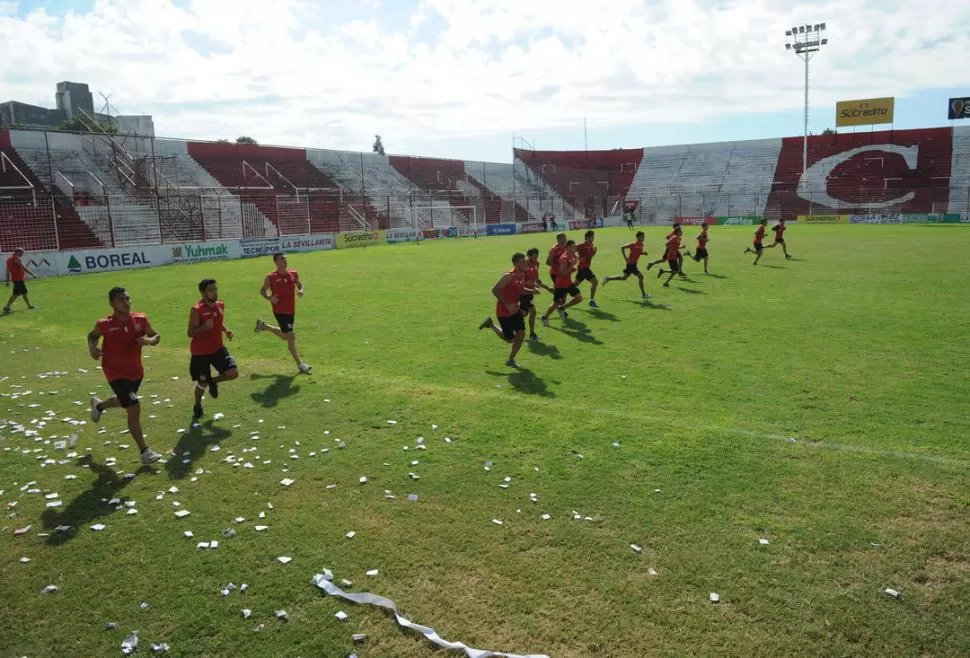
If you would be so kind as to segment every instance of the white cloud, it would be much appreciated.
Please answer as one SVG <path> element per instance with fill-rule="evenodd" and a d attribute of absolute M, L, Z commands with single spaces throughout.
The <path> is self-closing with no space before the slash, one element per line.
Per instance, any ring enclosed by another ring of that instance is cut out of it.
<path fill-rule="evenodd" d="M 802 64 L 783 47 L 785 26 L 807 21 L 827 21 L 831 43 L 813 65 L 813 103 L 826 106 L 841 98 L 910 94 L 914 90 L 970 83 L 970 69 L 959 65 L 970 48 L 970 6 L 945 0 L 865 2 L 842 0 L 792 3 L 775 0 L 668 0 L 649 4 L 640 0 L 424 0 L 389 25 L 396 4 L 357 0 L 357 16 L 336 24 L 329 6 L 310 0 L 194 0 L 184 9 L 162 0 L 98 0 L 90 13 L 55 17 L 40 9 L 18 19 L 6 2 L 0 2 L 0 40 L 6 47 L 1 83 L 7 97 L 48 105 L 55 82 L 65 79 L 89 82 L 94 90 L 109 92 L 122 113 L 153 113 L 159 134 L 207 139 L 251 133 L 263 142 L 367 149 L 376 131 L 397 145 L 416 145 L 431 134 L 437 139 L 458 135 L 492 133 L 503 140 L 516 131 L 577 124 L 586 116 L 597 126 L 654 121 L 699 121 L 716 114 L 785 110 L 800 106 Z M 198 54 L 185 40 L 218 45 L 210 55 Z M 438 23 L 445 26 L 426 43 L 417 38 Z"/>

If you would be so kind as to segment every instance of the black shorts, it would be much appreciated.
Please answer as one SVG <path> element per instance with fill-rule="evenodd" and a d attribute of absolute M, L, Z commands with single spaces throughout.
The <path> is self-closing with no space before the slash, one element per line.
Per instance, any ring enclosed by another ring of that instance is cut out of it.
<path fill-rule="evenodd" d="M 503 336 L 508 340 L 514 339 L 515 334 L 520 331 L 525 332 L 525 324 L 523 316 L 520 312 L 513 315 L 505 317 L 498 317 L 499 324 L 502 330 Z"/>
<path fill-rule="evenodd" d="M 637 264 L 632 264 L 628 263 L 624 270 L 624 275 L 632 275 L 641 276 L 641 272 L 638 268 Z"/>
<path fill-rule="evenodd" d="M 760 243 L 754 243 L 753 246 L 755 252 L 760 254 L 763 250 L 763 245 Z"/>
<path fill-rule="evenodd" d="M 189 371 L 192 379 L 198 382 L 205 382 L 209 380 L 211 376 L 211 367 L 214 367 L 220 375 L 231 369 L 235 369 L 237 365 L 233 358 L 226 347 L 223 347 L 215 353 L 208 355 L 191 355 Z"/>
<path fill-rule="evenodd" d="M 574 297 L 580 295 L 581 293 L 579 289 L 575 284 L 567 288 L 554 288 L 554 302 L 562 302 L 566 300 L 567 295 Z"/>
<path fill-rule="evenodd" d="M 286 334 L 293 332 L 294 328 L 295 318 L 295 314 L 282 314 L 274 313 L 274 316 L 282 333 Z"/>
<path fill-rule="evenodd" d="M 13 284 L 13 295 L 26 295 L 29 293 L 24 281 L 14 281 Z"/>
<path fill-rule="evenodd" d="M 121 407 L 126 408 L 139 404 L 139 399 L 137 395 L 142 379 L 135 380 L 117 379 L 108 383 L 110 387 L 119 401 Z"/>
<path fill-rule="evenodd" d="M 666 260 L 666 263 L 671 273 L 676 273 L 680 272 L 681 268 L 680 267 L 680 261 L 676 256 L 675 258 Z"/>
<path fill-rule="evenodd" d="M 528 314 L 534 307 L 534 296 L 531 294 L 525 294 L 520 296 L 519 301 L 520 310 L 523 315 Z"/>
<path fill-rule="evenodd" d="M 576 284 L 586 281 L 591 281 L 597 277 L 595 275 L 590 268 L 580 268 L 577 273 L 575 280 Z"/>
<path fill-rule="evenodd" d="M 783 245 L 786 243 L 785 242 L 784 238 L 776 238 L 774 241 L 775 244 L 779 244 Z"/>
<path fill-rule="evenodd" d="M 694 257 L 695 261 L 699 261 L 703 259 L 708 257 L 708 252 L 706 248 L 697 248 L 694 253 Z"/>

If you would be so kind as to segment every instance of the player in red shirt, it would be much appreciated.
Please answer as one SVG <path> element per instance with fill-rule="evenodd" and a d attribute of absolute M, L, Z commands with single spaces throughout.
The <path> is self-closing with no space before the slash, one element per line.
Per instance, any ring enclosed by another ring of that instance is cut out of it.
<path fill-rule="evenodd" d="M 537 294 L 537 289 L 527 288 L 525 282 L 525 273 L 527 260 L 525 255 L 517 252 L 512 257 L 513 268 L 502 276 L 493 287 L 492 292 L 496 299 L 496 313 L 499 323 L 498 328 L 490 316 L 479 325 L 479 329 L 491 328 L 502 341 L 512 344 L 509 357 L 505 365 L 511 367 L 517 367 L 515 359 L 524 340 L 525 330 L 524 317 L 520 307 L 520 299 L 523 294 Z"/>
<path fill-rule="evenodd" d="M 773 243 L 764 247 L 765 248 L 773 248 L 779 245 L 782 246 L 784 254 L 786 259 L 791 259 L 792 257 L 788 252 L 786 243 L 784 238 L 784 234 L 786 230 L 785 219 L 780 218 L 777 225 L 772 228 L 775 235 Z"/>
<path fill-rule="evenodd" d="M 158 345 L 160 338 L 144 313 L 132 313 L 130 297 L 124 288 L 116 287 L 109 290 L 108 299 L 114 313 L 97 321 L 87 338 L 89 353 L 94 360 L 100 360 L 102 369 L 114 395 L 103 401 L 95 396 L 91 398 L 91 417 L 93 422 L 98 423 L 106 409 L 120 407 L 126 410 L 128 428 L 141 452 L 141 459 L 144 464 L 154 464 L 163 457 L 146 446 L 140 420 L 140 406 L 138 392 L 144 373 L 141 357 L 142 347 Z M 98 341 L 102 340 L 101 348 Z"/>
<path fill-rule="evenodd" d="M 672 224 L 671 231 L 665 237 L 665 243 L 664 248 L 659 259 L 648 263 L 647 270 L 649 271 L 653 266 L 667 262 L 666 255 L 666 246 L 668 241 L 675 236 L 676 231 L 681 228 L 679 221 Z M 683 255 L 678 253 L 678 272 L 682 277 L 685 276 L 683 269 Z"/>
<path fill-rule="evenodd" d="M 565 250 L 561 254 L 559 258 L 556 276 L 554 278 L 554 285 L 553 302 L 540 319 L 544 326 L 549 327 L 549 318 L 554 310 L 559 314 L 560 318 L 564 320 L 568 318 L 567 309 L 581 302 L 583 298 L 580 291 L 573 278 L 573 273 L 576 269 L 578 262 L 578 257 L 576 253 L 576 243 L 572 240 L 568 240 L 565 245 Z M 567 296 L 571 297 L 569 303 L 565 301 Z"/>
<path fill-rule="evenodd" d="M 707 244 L 709 240 L 708 233 L 709 224 L 705 221 L 702 225 L 701 231 L 697 236 L 697 248 L 693 254 L 688 250 L 686 253 L 687 256 L 692 258 L 696 262 L 703 260 L 704 266 L 704 273 L 709 275 L 708 268 L 708 262 L 709 256 L 707 248 Z"/>
<path fill-rule="evenodd" d="M 218 383 L 238 378 L 237 365 L 232 356 L 224 345 L 223 333 L 230 341 L 235 334 L 224 324 L 224 303 L 218 299 L 218 288 L 214 279 L 205 279 L 200 282 L 198 287 L 202 297 L 190 310 L 187 334 L 190 339 L 190 377 L 196 382 L 193 420 L 199 420 L 204 416 L 202 402 L 207 388 L 212 399 L 219 398 Z M 211 366 L 219 373 L 214 379 L 211 375 Z"/>
<path fill-rule="evenodd" d="M 665 257 L 669 270 L 665 270 L 661 268 L 658 272 L 658 279 L 665 273 L 671 274 L 662 286 L 669 287 L 670 280 L 680 272 L 680 264 L 682 256 L 680 252 L 681 244 L 682 229 L 677 226 L 668 240 L 665 245 Z"/>
<path fill-rule="evenodd" d="M 25 252 L 20 248 L 16 248 L 13 253 L 6 261 L 6 266 L 5 283 L 8 288 L 13 281 L 13 292 L 4 307 L 2 313 L 5 315 L 11 313 L 11 307 L 18 296 L 22 296 L 29 309 L 36 308 L 29 302 L 28 290 L 25 284 L 25 278 L 28 274 L 36 279 L 36 275 L 23 264 L 22 259 Z"/>
<path fill-rule="evenodd" d="M 645 291 L 643 275 L 638 268 L 638 262 L 642 255 L 646 254 L 645 247 L 645 232 L 639 231 L 635 234 L 636 240 L 621 247 L 621 253 L 626 263 L 623 275 L 619 276 L 606 277 L 604 280 L 604 286 L 611 281 L 624 281 L 631 275 L 637 276 L 641 293 L 643 299 L 647 299 L 651 296 Z"/>
<path fill-rule="evenodd" d="M 590 281 L 591 283 L 589 306 L 593 308 L 599 308 L 595 300 L 595 296 L 599 283 L 598 279 L 591 269 L 591 262 L 597 251 L 597 247 L 594 244 L 595 231 L 589 230 L 584 234 L 585 241 L 577 246 L 576 250 L 579 258 L 576 280 L 577 286 L 584 281 Z"/>
<path fill-rule="evenodd" d="M 274 315 L 280 327 L 269 325 L 258 318 L 255 329 L 257 332 L 268 331 L 286 341 L 290 352 L 298 366 L 300 373 L 309 374 L 312 370 L 311 366 L 302 360 L 297 349 L 294 329 L 296 296 L 303 297 L 304 287 L 296 270 L 288 269 L 286 256 L 281 251 L 272 255 L 276 269 L 267 275 L 259 293 L 271 303 Z"/>
<path fill-rule="evenodd" d="M 757 255 L 752 265 L 757 265 L 763 254 L 763 242 L 766 231 L 767 219 L 762 219 L 755 233 L 752 248 L 746 248 L 744 253 L 754 253 Z"/>
<path fill-rule="evenodd" d="M 537 312 L 534 303 L 534 295 L 539 293 L 541 288 L 553 293 L 553 289 L 543 283 L 539 277 L 539 270 L 541 266 L 538 248 L 531 248 L 526 252 L 527 258 L 523 273 L 525 288 L 534 292 L 524 292 L 520 297 L 520 310 L 523 316 L 528 316 L 529 322 L 529 341 L 535 341 L 539 339 L 535 331 L 535 323 Z"/>
<path fill-rule="evenodd" d="M 556 242 L 549 250 L 546 260 L 546 265 L 550 267 L 550 277 L 554 280 L 558 273 L 558 268 L 559 260 L 566 249 L 567 235 L 563 233 L 556 234 Z"/>

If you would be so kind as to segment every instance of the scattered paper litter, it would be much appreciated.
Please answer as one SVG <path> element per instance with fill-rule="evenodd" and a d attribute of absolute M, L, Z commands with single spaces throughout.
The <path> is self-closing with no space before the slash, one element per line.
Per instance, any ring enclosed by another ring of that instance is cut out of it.
<path fill-rule="evenodd" d="M 764 538 L 760 538 L 762 539 L 759 539 L 759 544 L 762 545 L 769 545 L 769 540 Z"/>
<path fill-rule="evenodd" d="M 193 538 L 194 536 L 193 532 L 191 530 L 187 530 L 182 534 L 187 538 Z"/>
<path fill-rule="evenodd" d="M 368 482 L 368 478 L 365 476 L 361 476 L 359 479 L 359 483 L 361 484 L 365 484 Z"/>
<path fill-rule="evenodd" d="M 342 611 L 337 611 L 339 612 L 335 613 L 335 617 L 340 621 L 344 621 L 349 617 L 346 613 Z"/>
<path fill-rule="evenodd" d="M 242 612 L 244 619 L 249 619 L 252 613 L 253 612 L 249 609 L 243 609 Z"/>
<path fill-rule="evenodd" d="M 258 525 L 253 528 L 258 532 L 262 532 L 268 529 L 269 526 L 265 525 Z"/>
<path fill-rule="evenodd" d="M 138 643 L 138 630 L 133 630 L 131 634 L 122 642 L 122 650 L 125 655 L 130 655 L 137 649 Z"/>
<path fill-rule="evenodd" d="M 351 531 L 346 534 L 346 538 L 351 539 L 352 539 L 356 536 L 356 532 L 355 531 Z"/>
<path fill-rule="evenodd" d="M 290 478 L 285 478 L 279 482 L 279 483 L 285 487 L 288 487 L 292 485 L 292 484 L 296 481 Z"/>
<path fill-rule="evenodd" d="M 899 598 L 900 596 L 900 592 L 894 589 L 890 588 L 886 588 L 884 591 L 887 595 L 892 597 L 895 598 Z"/>
<path fill-rule="evenodd" d="M 43 589 L 43 593 L 47 594 L 51 594 L 57 592 L 59 588 L 55 585 L 48 585 Z"/>
<path fill-rule="evenodd" d="M 544 514 L 541 516 L 542 520 L 549 520 L 551 519 L 551 515 L 549 514 Z"/>
<path fill-rule="evenodd" d="M 216 412 L 212 417 L 214 421 L 216 421 L 224 419 L 225 417 L 224 413 L 220 412 Z"/>
<path fill-rule="evenodd" d="M 283 621 L 287 621 L 288 619 L 288 613 L 284 610 L 280 609 L 275 611 L 275 615 L 277 619 L 279 619 Z"/>
<path fill-rule="evenodd" d="M 106 525 L 102 524 L 98 523 L 100 524 L 95 524 L 91 526 L 90 525 L 91 530 L 96 531 L 101 531 L 105 529 Z"/>
<path fill-rule="evenodd" d="M 280 556 L 276 559 L 281 563 L 286 564 L 292 561 L 292 558 L 288 556 Z"/>
<path fill-rule="evenodd" d="M 714 603 L 718 603 L 720 601 L 720 597 L 718 593 L 712 592 L 711 592 L 709 596 L 710 601 Z"/>
<path fill-rule="evenodd" d="M 496 519 L 492 519 L 492 523 L 500 526 L 504 525 L 504 523 L 502 520 Z"/>
<path fill-rule="evenodd" d="M 634 544 L 630 544 L 630 548 L 637 553 L 642 553 L 642 547 L 638 545 Z"/>
<path fill-rule="evenodd" d="M 376 576 L 379 574 L 379 570 L 375 569 L 373 569 L 366 572 L 366 575 L 372 577 Z"/>
<path fill-rule="evenodd" d="M 156 654 L 167 653 L 170 649 L 169 644 L 165 643 L 161 643 L 159 644 L 151 644 L 150 647 L 151 652 Z"/>
<path fill-rule="evenodd" d="M 30 562 L 31 561 L 29 557 L 21 557 L 20 560 L 21 563 L 26 564 Z"/>
<path fill-rule="evenodd" d="M 648 575 L 651 576 L 656 576 L 659 574 L 658 573 L 654 568 L 650 567 L 649 569 L 648 567 Z"/>
<path fill-rule="evenodd" d="M 180 519 L 188 516 L 192 513 L 191 512 L 183 509 L 184 510 L 179 510 L 175 512 L 175 516 Z"/>

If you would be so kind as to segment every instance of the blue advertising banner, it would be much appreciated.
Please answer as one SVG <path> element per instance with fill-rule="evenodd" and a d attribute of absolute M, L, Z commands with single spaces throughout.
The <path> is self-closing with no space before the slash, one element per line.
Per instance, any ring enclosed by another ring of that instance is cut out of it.
<path fill-rule="evenodd" d="M 510 235 L 516 233 L 516 224 L 512 223 L 508 223 L 504 224 L 490 224 L 486 225 L 486 234 L 490 236 L 495 235 Z"/>

